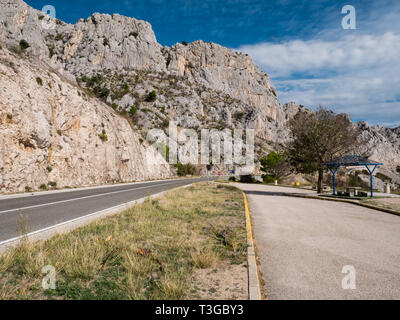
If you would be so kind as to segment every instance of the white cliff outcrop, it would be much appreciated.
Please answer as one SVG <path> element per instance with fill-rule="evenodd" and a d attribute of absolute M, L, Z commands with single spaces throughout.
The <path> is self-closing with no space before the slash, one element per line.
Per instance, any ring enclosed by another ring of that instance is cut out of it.
<path fill-rule="evenodd" d="M 140 142 L 151 128 L 166 129 L 171 120 L 181 127 L 197 129 L 252 128 L 256 134 L 256 150 L 258 154 L 282 146 L 289 137 L 287 121 L 299 107 L 295 103 L 282 106 L 267 74 L 259 69 L 249 56 L 215 44 L 202 41 L 165 47 L 158 44 L 150 23 L 119 15 L 97 14 L 70 25 L 56 19 L 50 19 L 41 12 L 30 7 L 21 0 L 2 0 L 0 4 L 0 43 L 1 47 L 0 102 L 1 148 L 6 149 L 7 155 L 0 158 L 0 178 L 20 191 L 25 185 L 35 187 L 40 183 L 57 180 L 58 185 L 72 185 L 134 180 L 170 176 L 171 170 L 158 160 L 154 166 L 147 166 L 143 161 L 145 147 Z M 388 164 L 387 168 L 393 176 L 399 175 L 395 170 L 399 164 L 399 131 L 359 124 L 360 134 L 369 141 L 365 151 L 375 158 Z M 108 142 L 100 140 L 104 129 L 107 135 Z M 41 77 L 43 85 L 37 84 L 36 77 Z M 149 99 L 152 90 L 156 95 Z"/>
<path fill-rule="evenodd" d="M 158 152 L 141 141 L 141 136 L 133 131 L 128 121 L 103 103 L 87 94 L 73 83 L 68 81 L 61 76 L 47 69 L 39 62 L 30 62 L 4 49 L 0 49 L 0 185 L 5 185 L 7 191 L 21 191 L 39 188 L 42 184 L 47 185 L 55 181 L 59 187 L 69 187 L 117 182 L 136 181 L 171 177 L 170 166 L 160 157 Z"/>

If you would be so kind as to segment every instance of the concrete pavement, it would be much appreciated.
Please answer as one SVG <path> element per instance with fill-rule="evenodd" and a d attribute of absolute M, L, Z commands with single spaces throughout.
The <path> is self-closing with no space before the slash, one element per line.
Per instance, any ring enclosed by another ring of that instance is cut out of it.
<path fill-rule="evenodd" d="M 400 217 L 378 211 L 344 203 L 300 198 L 286 197 L 284 193 L 310 193 L 306 190 L 253 184 L 235 184 L 247 193 L 254 226 L 255 239 L 265 283 L 267 299 L 400 299 Z M 343 266 L 354 266 L 356 273 L 356 289 L 342 289 L 342 281 L 346 274 L 342 273 Z"/>

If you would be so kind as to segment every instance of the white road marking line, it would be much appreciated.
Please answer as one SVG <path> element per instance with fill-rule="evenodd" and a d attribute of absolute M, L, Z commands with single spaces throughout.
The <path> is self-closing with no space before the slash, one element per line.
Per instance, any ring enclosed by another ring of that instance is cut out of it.
<path fill-rule="evenodd" d="M 34 208 L 47 206 L 55 204 L 70 202 L 74 201 L 79 200 L 97 197 L 107 195 L 133 191 L 143 189 L 156 187 L 165 185 L 169 185 L 184 182 L 182 181 L 178 181 L 176 182 L 172 182 L 161 184 L 143 187 L 124 190 L 116 191 L 94 195 L 70 199 L 47 203 L 38 205 L 30 206 L 19 208 L 12 209 L 1 211 L 0 210 L 0 214 L 16 211 L 30 209 Z"/>
<path fill-rule="evenodd" d="M 91 216 L 100 215 L 101 213 L 125 207 L 129 207 L 130 204 L 134 204 L 141 199 L 137 199 L 130 202 L 121 204 L 116 206 L 92 213 L 73 219 L 65 221 L 61 223 L 44 228 L 34 231 L 25 235 L 20 236 L 16 237 L 0 242 L 0 246 L 4 245 L 5 244 L 19 240 L 26 237 L 29 237 L 36 234 L 43 232 L 68 224 L 72 223 Z"/>

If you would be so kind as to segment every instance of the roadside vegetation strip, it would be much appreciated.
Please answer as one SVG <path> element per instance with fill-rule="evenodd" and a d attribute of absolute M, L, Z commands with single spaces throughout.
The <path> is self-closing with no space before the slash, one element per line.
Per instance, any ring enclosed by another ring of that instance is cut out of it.
<path fill-rule="evenodd" d="M 372 204 L 356 201 L 358 200 L 351 200 L 343 199 L 318 196 L 307 195 L 295 194 L 282 193 L 283 196 L 295 197 L 320 200 L 338 202 L 347 203 L 367 208 L 387 213 L 394 215 L 400 216 L 400 211 L 396 211 L 376 204 L 375 202 L 371 202 Z M 367 199 L 366 201 L 370 200 L 371 199 Z"/>
<path fill-rule="evenodd" d="M 100 220 L 66 234 L 58 235 L 46 241 L 36 242 L 22 241 L 18 247 L 14 248 L 0 256 L 0 299 L 180 299 L 202 297 L 208 297 L 200 281 L 195 282 L 197 289 L 191 286 L 197 270 L 212 270 L 217 273 L 230 266 L 246 265 L 247 248 L 244 206 L 241 192 L 235 188 L 209 183 L 200 183 L 190 187 L 167 193 L 159 199 L 149 199 L 117 215 Z M 43 290 L 42 285 L 42 268 L 49 265 L 56 269 L 56 289 Z M 227 288 L 218 296 L 218 286 L 209 289 L 214 298 L 230 298 Z"/>

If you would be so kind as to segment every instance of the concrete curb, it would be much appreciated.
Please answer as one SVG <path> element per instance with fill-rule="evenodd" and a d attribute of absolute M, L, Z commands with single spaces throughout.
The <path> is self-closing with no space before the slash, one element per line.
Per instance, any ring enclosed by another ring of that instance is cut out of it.
<path fill-rule="evenodd" d="M 256 261 L 256 256 L 254 246 L 253 235 L 251 221 L 246 194 L 242 191 L 244 199 L 245 206 L 246 222 L 247 235 L 248 253 L 248 278 L 249 284 L 248 282 L 249 292 L 249 300 L 262 300 L 260 281 L 259 277 L 258 268 Z"/>
<path fill-rule="evenodd" d="M 400 216 L 400 213 L 396 211 L 379 207 L 372 205 L 357 202 L 350 200 L 343 199 L 339 199 L 324 197 L 311 196 L 296 194 L 281 194 L 284 196 L 301 198 L 312 199 L 338 202 L 347 203 L 367 208 L 387 213 L 394 215 Z"/>
<path fill-rule="evenodd" d="M 1 242 L 0 243 L 0 254 L 18 245 L 22 241 L 27 240 L 33 242 L 46 240 L 56 235 L 70 232 L 78 228 L 86 225 L 103 218 L 121 213 L 123 211 L 128 209 L 134 205 L 142 203 L 147 199 L 157 198 L 169 192 L 192 186 L 193 184 L 182 186 L 164 191 L 155 194 L 131 201 L 126 203 L 93 213 L 71 220 L 29 233 L 25 235 L 17 237 Z"/>

